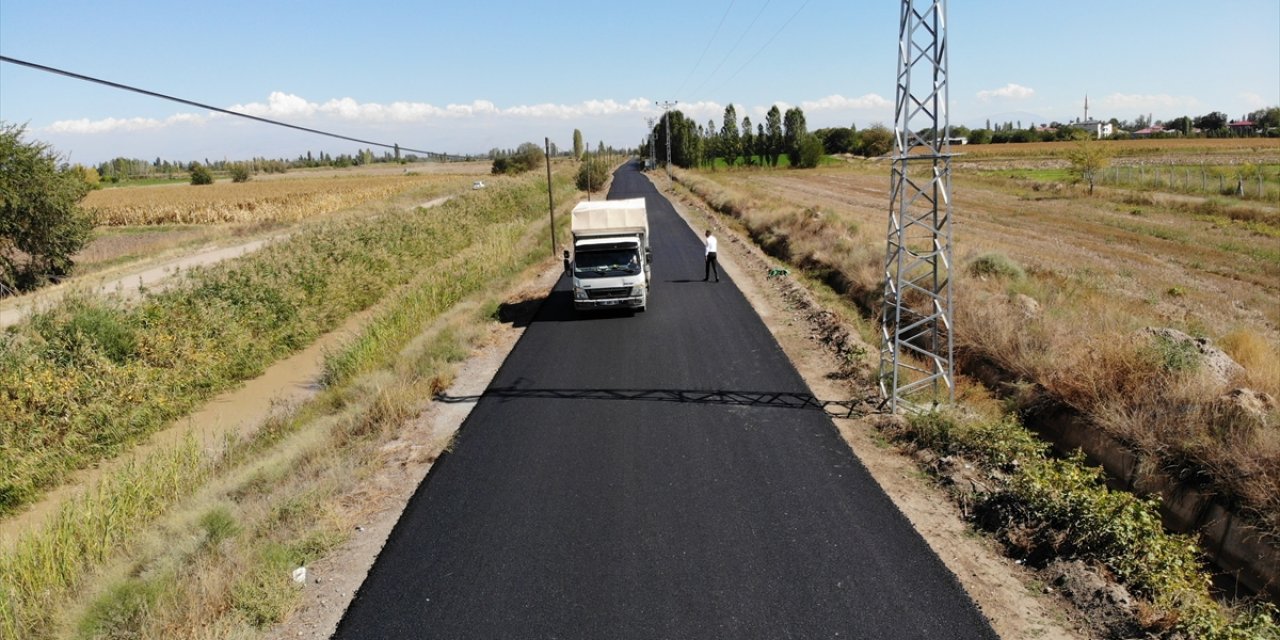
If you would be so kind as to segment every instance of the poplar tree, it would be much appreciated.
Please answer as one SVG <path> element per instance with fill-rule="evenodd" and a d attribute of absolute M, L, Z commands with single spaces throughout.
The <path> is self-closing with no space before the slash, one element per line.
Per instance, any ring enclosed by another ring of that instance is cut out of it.
<path fill-rule="evenodd" d="M 766 114 L 766 126 L 767 143 L 766 147 L 770 166 L 776 167 L 779 156 L 783 149 L 782 113 L 775 104 Z"/>
<path fill-rule="evenodd" d="M 719 133 L 721 150 L 725 158 L 727 166 L 731 167 L 735 166 L 737 158 L 740 152 L 740 144 L 741 144 L 735 107 L 731 103 L 724 109 L 723 122 Z"/>

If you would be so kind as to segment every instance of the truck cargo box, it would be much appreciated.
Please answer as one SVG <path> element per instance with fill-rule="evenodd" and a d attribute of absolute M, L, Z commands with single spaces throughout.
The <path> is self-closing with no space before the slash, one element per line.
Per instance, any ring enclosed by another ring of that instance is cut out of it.
<path fill-rule="evenodd" d="M 623 200 L 589 201 L 580 203 L 572 210 L 571 231 L 574 237 L 604 236 L 635 233 L 642 234 L 647 246 L 648 224 L 644 197 Z"/>

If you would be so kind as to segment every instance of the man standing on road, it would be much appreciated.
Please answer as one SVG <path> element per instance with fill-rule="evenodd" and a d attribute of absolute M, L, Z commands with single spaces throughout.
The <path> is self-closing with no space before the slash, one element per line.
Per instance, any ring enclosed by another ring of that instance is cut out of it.
<path fill-rule="evenodd" d="M 704 275 L 704 282 L 708 281 L 711 275 L 715 274 L 715 281 L 719 282 L 717 263 L 717 240 L 709 228 L 705 233 L 706 257 Z"/>

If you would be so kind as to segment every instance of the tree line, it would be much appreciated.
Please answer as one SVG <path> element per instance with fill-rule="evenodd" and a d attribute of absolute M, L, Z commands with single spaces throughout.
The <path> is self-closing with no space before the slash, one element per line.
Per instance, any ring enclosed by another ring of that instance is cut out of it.
<path fill-rule="evenodd" d="M 679 110 L 667 111 L 655 125 L 648 139 L 641 146 L 642 156 L 654 151 L 660 162 L 665 162 L 669 150 L 671 164 L 684 168 L 716 166 L 719 162 L 731 167 L 740 165 L 776 167 L 780 164 L 807 167 L 816 166 L 824 152 L 822 143 L 815 134 L 808 132 L 804 112 L 798 107 L 789 108 L 784 114 L 775 104 L 766 114 L 765 122 L 753 124 L 748 116 L 738 121 L 736 107 L 731 104 L 726 107 L 719 128 L 712 119 L 704 125 L 695 122 Z"/>
<path fill-rule="evenodd" d="M 882 124 L 876 124 L 860 131 L 856 126 L 822 128 L 809 133 L 803 111 L 798 106 L 781 111 L 776 104 L 767 113 L 763 123 L 753 123 L 748 116 L 738 120 L 736 106 L 726 106 L 720 125 L 711 119 L 704 125 L 694 121 L 678 109 L 665 113 L 641 145 L 641 154 L 648 156 L 652 150 L 660 163 L 665 162 L 668 146 L 667 131 L 670 131 L 670 156 L 672 164 L 684 168 L 726 166 L 815 167 L 823 155 L 850 154 L 868 157 L 882 156 L 893 150 L 893 132 Z M 1210 137 L 1255 136 L 1280 137 L 1280 107 L 1268 107 L 1247 114 L 1243 120 L 1254 123 L 1249 127 L 1232 127 L 1227 114 L 1217 111 L 1195 117 L 1182 116 L 1158 124 L 1149 116 L 1127 121 L 1112 118 L 1113 139 L 1130 138 L 1134 132 L 1158 126 L 1163 128 L 1149 135 L 1153 137 Z M 1092 130 L 1077 123 L 1052 122 L 1043 124 L 1015 122 L 992 123 L 988 120 L 983 128 L 951 126 L 950 137 L 971 144 L 990 144 L 1056 141 L 1078 141 L 1093 138 Z"/>

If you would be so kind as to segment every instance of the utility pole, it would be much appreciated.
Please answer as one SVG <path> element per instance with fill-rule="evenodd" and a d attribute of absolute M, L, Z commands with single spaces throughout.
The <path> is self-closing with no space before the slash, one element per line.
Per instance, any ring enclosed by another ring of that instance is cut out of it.
<path fill-rule="evenodd" d="M 669 110 L 676 105 L 679 101 L 664 101 L 660 103 L 655 101 L 655 105 L 662 106 L 664 111 L 664 120 L 666 123 L 666 169 L 668 180 L 671 181 L 671 148 L 672 144 L 670 128 Z"/>
<path fill-rule="evenodd" d="M 555 233 L 553 188 L 551 168 L 551 160 L 549 142 L 549 137 L 544 137 L 545 152 L 547 175 L 548 197 L 549 201 L 550 231 L 551 255 L 554 257 L 556 253 Z"/>
<path fill-rule="evenodd" d="M 931 390 L 933 406 L 954 401 L 951 260 L 951 167 L 945 0 L 902 0 L 890 211 L 884 267 L 885 279 L 881 325 L 880 392 L 889 410 L 925 408 L 921 402 Z M 913 92 L 912 71 L 922 74 Z"/>
<path fill-rule="evenodd" d="M 587 189 L 587 200 L 591 202 L 591 171 L 592 165 L 591 152 L 585 152 L 587 167 L 586 166 Z M 588 144 L 586 148 L 590 148 Z"/>
<path fill-rule="evenodd" d="M 654 126 L 657 119 L 651 118 L 647 118 L 646 120 L 648 128 L 650 152 L 649 157 L 651 167 L 656 168 L 656 151 L 655 147 L 656 143 L 656 138 L 654 135 Z"/>

